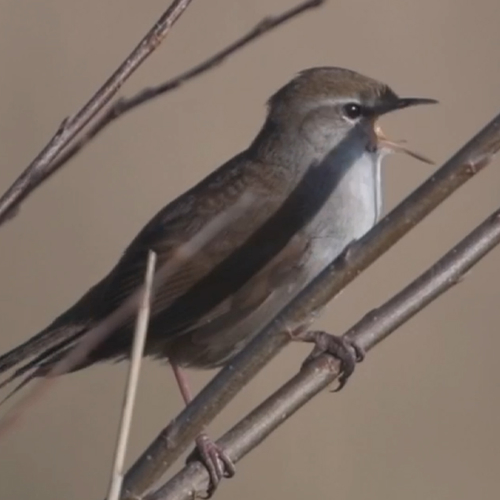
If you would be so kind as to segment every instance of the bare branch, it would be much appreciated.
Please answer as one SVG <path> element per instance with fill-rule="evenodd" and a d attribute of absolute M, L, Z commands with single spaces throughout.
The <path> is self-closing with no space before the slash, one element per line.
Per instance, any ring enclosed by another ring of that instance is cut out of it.
<path fill-rule="evenodd" d="M 119 99 L 106 109 L 100 118 L 78 139 L 69 144 L 82 129 L 109 101 L 129 76 L 156 47 L 166 35 L 173 24 L 192 1 L 182 1 L 176 0 L 134 51 L 113 75 L 82 109 L 72 118 L 65 120 L 49 143 L 0 199 L 0 225 L 15 216 L 21 202 L 44 181 L 64 165 L 97 135 L 118 117 L 153 99 L 177 88 L 188 81 L 219 65 L 228 57 L 259 37 L 308 10 L 324 4 L 326 0 L 308 0 L 278 15 L 265 18 L 245 35 L 198 65 L 175 77 L 157 86 L 145 89 L 128 99 Z"/>
<path fill-rule="evenodd" d="M 162 42 L 174 24 L 188 7 L 192 0 L 174 0 L 169 7 L 131 53 L 118 68 L 81 109 L 74 116 L 64 119 L 53 137 L 0 199 L 0 225 L 16 214 L 20 204 L 27 196 L 56 170 L 51 162 L 55 159 L 78 133 L 111 99 L 125 82 Z"/>
<path fill-rule="evenodd" d="M 275 16 L 265 18 L 261 21 L 245 35 L 199 64 L 162 84 L 144 89 L 131 97 L 116 100 L 90 128 L 87 132 L 76 141 L 56 159 L 52 167 L 55 170 L 60 168 L 72 158 L 96 136 L 116 119 L 139 106 L 178 88 L 190 80 L 219 65 L 231 55 L 266 33 L 308 10 L 322 5 L 326 0 L 308 0 L 287 11 Z"/>
<path fill-rule="evenodd" d="M 135 498 L 139 496 L 161 477 L 196 437 L 233 398 L 290 340 L 289 329 L 311 317 L 357 276 L 463 184 L 486 166 L 500 148 L 500 113 L 436 172 L 362 238 L 354 243 L 307 287 L 229 364 L 222 369 L 178 416 L 155 439 L 131 468 L 124 479 L 123 498 Z"/>
<path fill-rule="evenodd" d="M 424 308 L 460 281 L 462 277 L 490 251 L 500 243 L 500 210 L 497 210 L 480 225 L 437 262 L 410 284 L 377 309 L 372 310 L 344 334 L 367 351 L 371 349 Z M 299 409 L 336 379 L 339 374 L 339 366 L 337 362 L 326 355 L 322 355 L 309 364 L 271 396 L 226 433 L 217 443 L 233 461 L 237 462 L 257 446 Z M 147 500 L 189 500 L 198 492 L 206 490 L 208 475 L 204 466 L 198 462 L 192 462 L 154 493 L 147 496 Z"/>
<path fill-rule="evenodd" d="M 131 353 L 131 357 L 120 425 L 119 429 L 111 478 L 110 485 L 108 492 L 108 500 L 118 500 L 120 495 L 121 487 L 123 479 L 124 465 L 127 445 L 130 433 L 133 411 L 139 378 L 140 368 L 143 355 L 149 321 L 151 301 L 153 290 L 153 281 L 156 263 L 156 252 L 149 251 L 145 279 L 144 290 L 138 313 L 135 329 Z"/>

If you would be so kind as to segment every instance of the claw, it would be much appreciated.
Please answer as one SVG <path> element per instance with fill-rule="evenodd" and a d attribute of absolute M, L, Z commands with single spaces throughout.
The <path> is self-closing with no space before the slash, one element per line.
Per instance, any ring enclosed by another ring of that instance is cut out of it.
<path fill-rule="evenodd" d="M 196 449 L 188 457 L 186 461 L 199 460 L 207 469 L 209 476 L 209 484 L 205 498 L 210 498 L 216 490 L 222 478 L 229 478 L 234 476 L 235 472 L 235 465 L 222 448 L 212 441 L 205 433 L 199 435 L 196 441 Z"/>
<path fill-rule="evenodd" d="M 363 361 L 364 361 L 366 355 L 366 351 L 353 340 L 349 339 L 350 338 L 345 338 L 345 340 L 351 347 L 353 349 L 356 356 L 356 362 L 359 363 Z"/>
<path fill-rule="evenodd" d="M 341 337 L 333 335 L 323 331 L 308 331 L 302 332 L 295 336 L 295 340 L 314 343 L 315 346 L 313 350 L 303 363 L 303 367 L 322 354 L 328 354 L 332 356 L 340 362 L 340 374 L 338 380 L 338 387 L 332 392 L 338 392 L 343 388 L 354 371 L 357 362 L 363 361 L 365 354 L 364 350 L 352 340 L 346 337 Z"/>

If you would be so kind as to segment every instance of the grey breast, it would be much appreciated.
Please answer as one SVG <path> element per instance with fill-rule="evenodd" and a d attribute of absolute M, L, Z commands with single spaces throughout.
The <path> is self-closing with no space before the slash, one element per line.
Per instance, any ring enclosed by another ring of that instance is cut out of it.
<path fill-rule="evenodd" d="M 329 175 L 331 190 L 326 201 L 315 217 L 295 235 L 285 249 L 236 293 L 224 307 L 235 312 L 233 316 L 225 325 L 218 324 L 201 326 L 189 334 L 183 341 L 192 344 L 195 349 L 182 349 L 190 355 L 184 360 L 181 352 L 176 354 L 176 362 L 186 366 L 209 368 L 223 365 L 243 348 L 262 328 L 266 326 L 287 303 L 352 241 L 360 237 L 374 225 L 380 213 L 380 159 L 378 155 L 366 152 L 344 168 L 339 169 L 337 165 L 320 164 L 313 168 L 324 167 L 325 175 Z"/>

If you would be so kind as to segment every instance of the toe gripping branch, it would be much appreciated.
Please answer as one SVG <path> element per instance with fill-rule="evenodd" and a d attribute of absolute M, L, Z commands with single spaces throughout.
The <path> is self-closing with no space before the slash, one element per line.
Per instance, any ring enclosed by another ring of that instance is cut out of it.
<path fill-rule="evenodd" d="M 201 462 L 207 469 L 209 476 L 209 484 L 205 498 L 211 498 L 223 477 L 229 478 L 235 475 L 235 465 L 227 454 L 214 442 L 204 433 L 201 433 L 196 440 L 196 448 L 187 458 L 186 463 L 197 460 Z"/>
<path fill-rule="evenodd" d="M 363 361 L 365 354 L 364 350 L 352 340 L 344 336 L 338 336 L 330 334 L 324 331 L 312 330 L 314 331 L 304 331 L 292 334 L 293 340 L 305 342 L 314 344 L 314 349 L 304 362 L 301 368 L 303 368 L 322 354 L 326 354 L 331 356 L 340 362 L 340 374 L 338 380 L 338 386 L 333 392 L 339 392 L 345 385 L 347 381 L 354 371 L 356 363 Z"/>
<path fill-rule="evenodd" d="M 356 364 L 364 359 L 365 351 L 352 340 L 344 336 L 336 336 L 323 331 L 315 330 L 311 331 L 302 331 L 291 334 L 292 340 L 310 343 L 314 343 L 314 348 L 303 364 L 303 368 L 322 354 L 330 355 L 340 363 L 340 372 L 338 380 L 338 385 L 334 392 L 340 391 L 354 371 Z M 222 478 L 234 476 L 235 470 L 234 464 L 224 451 L 203 432 L 196 440 L 196 449 L 188 456 L 187 461 L 199 460 L 207 469 L 210 478 L 208 490 L 205 498 L 210 498 L 217 488 Z"/>

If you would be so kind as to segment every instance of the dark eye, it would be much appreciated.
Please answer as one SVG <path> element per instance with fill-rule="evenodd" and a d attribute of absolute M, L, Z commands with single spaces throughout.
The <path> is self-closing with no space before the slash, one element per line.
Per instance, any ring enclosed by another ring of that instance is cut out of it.
<path fill-rule="evenodd" d="M 346 117 L 353 120 L 359 118 L 362 114 L 362 110 L 361 106 L 357 103 L 349 103 L 345 105 L 344 104 L 343 111 Z"/>

